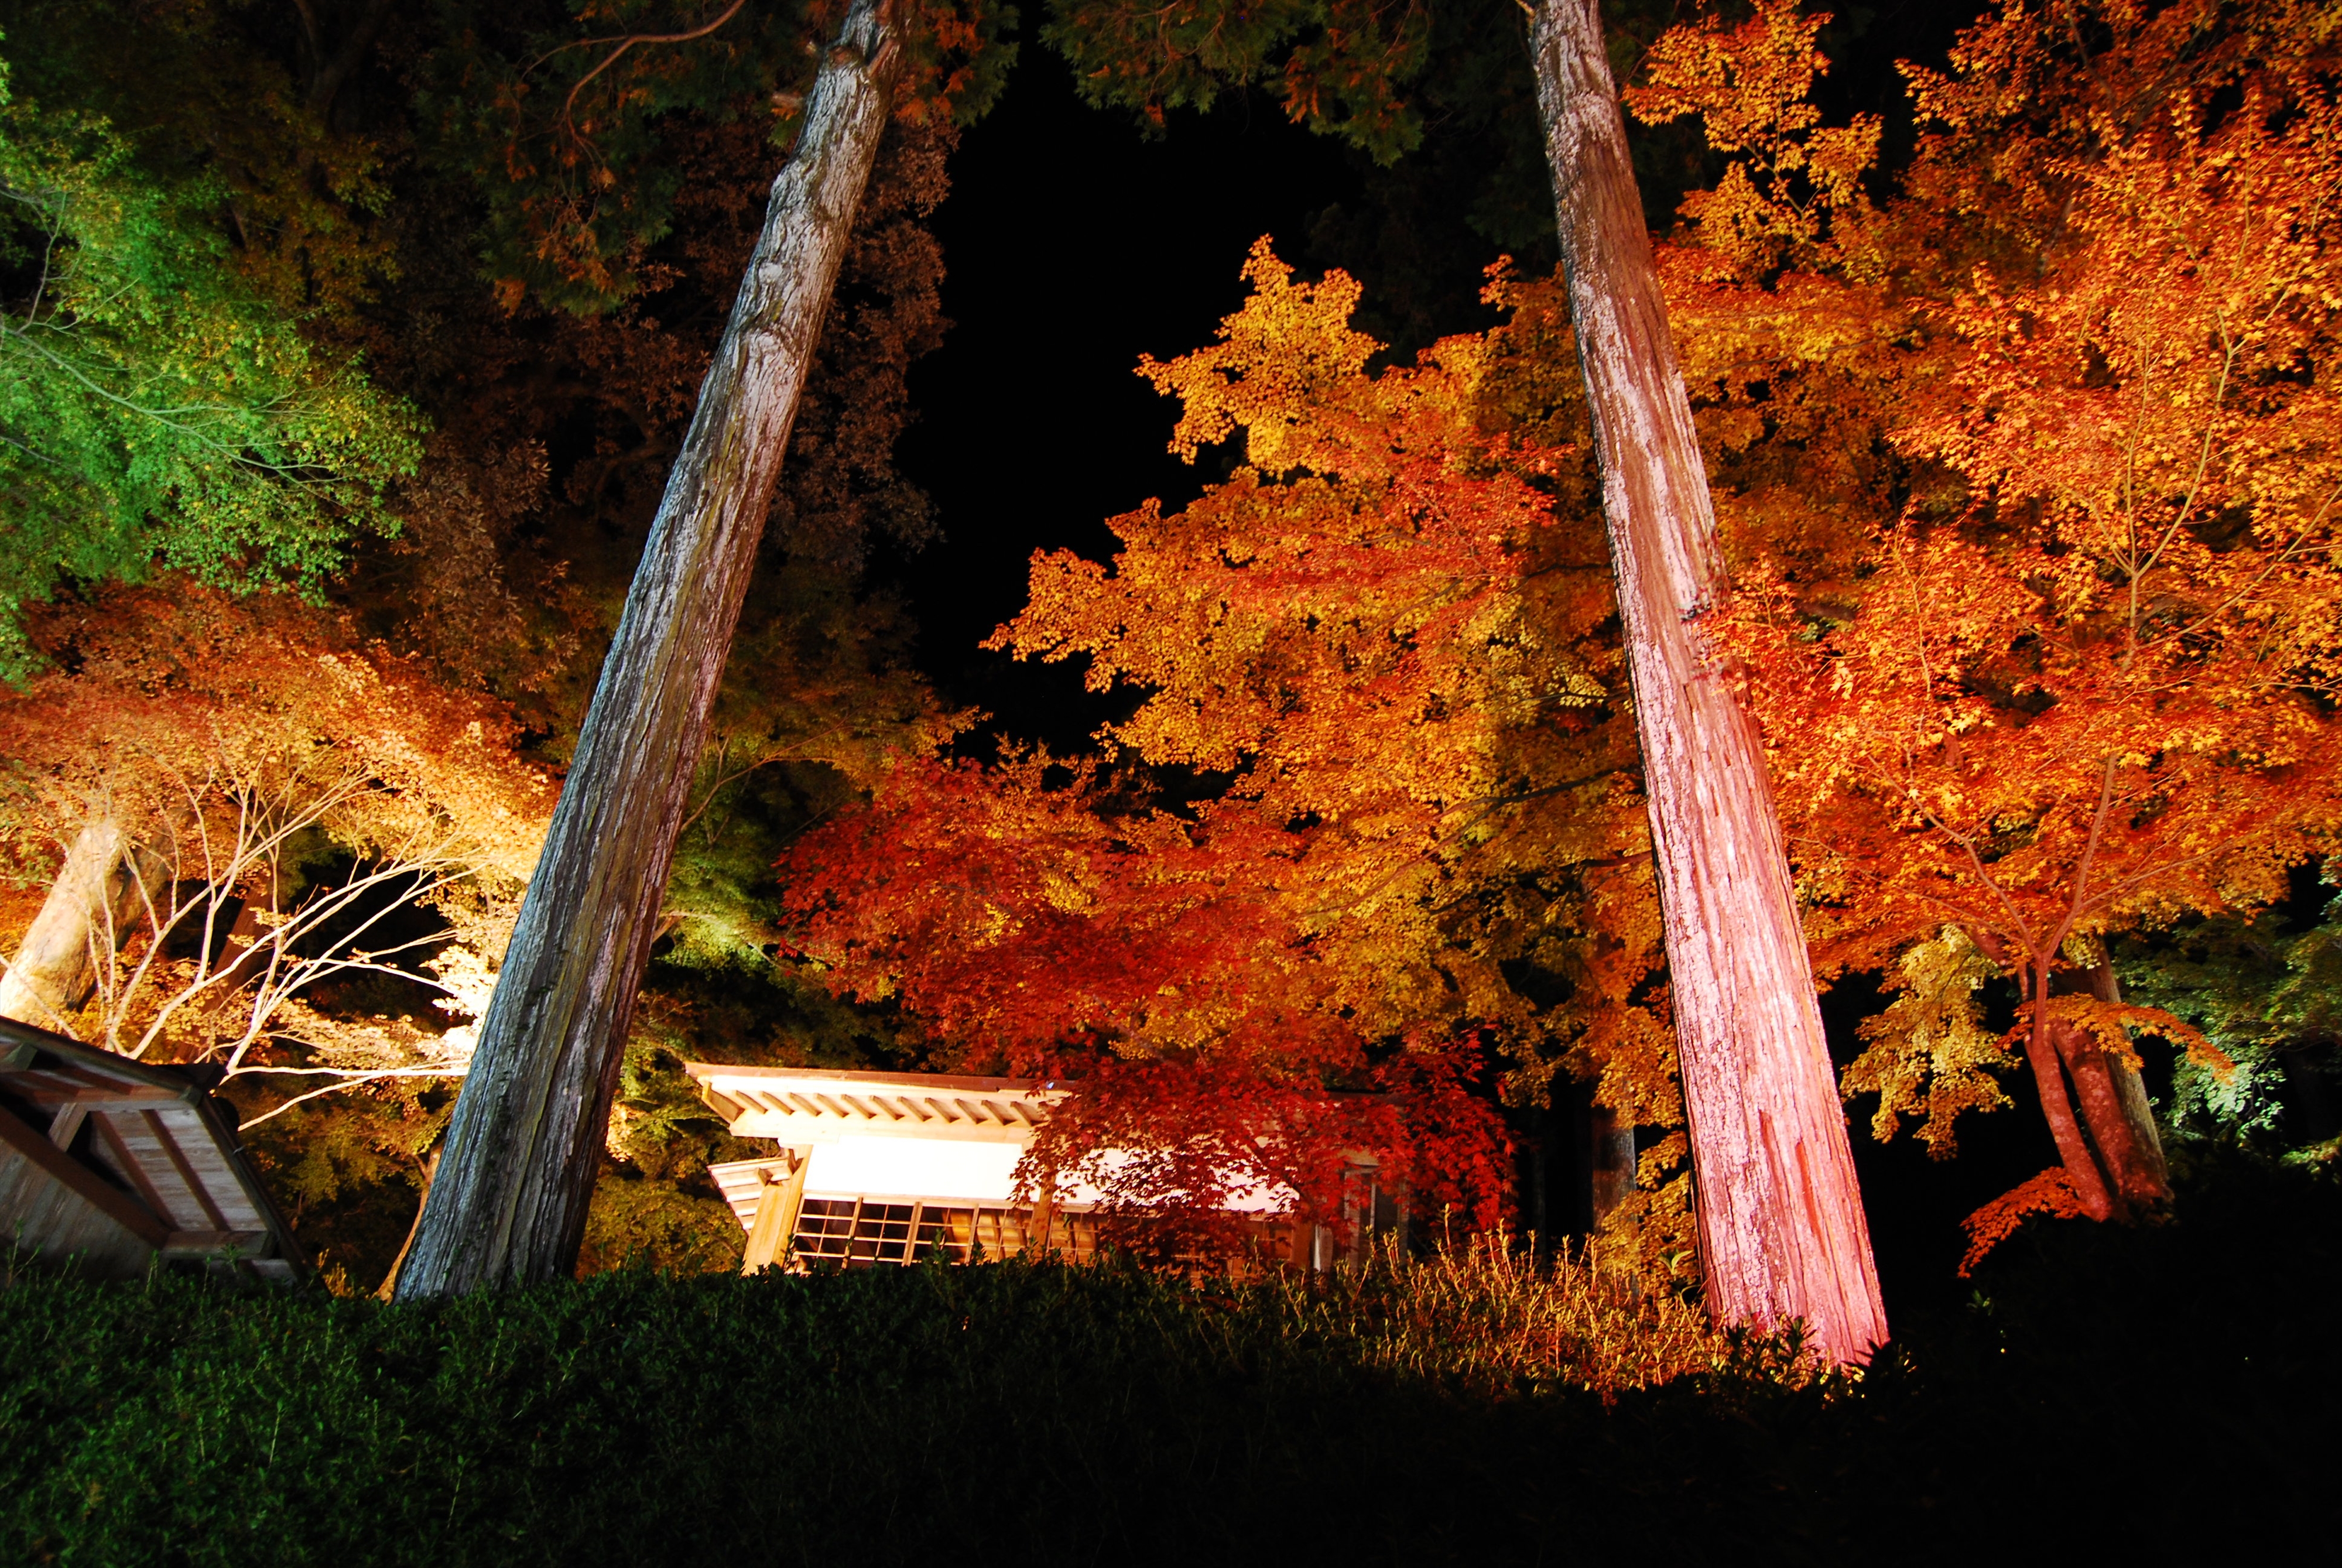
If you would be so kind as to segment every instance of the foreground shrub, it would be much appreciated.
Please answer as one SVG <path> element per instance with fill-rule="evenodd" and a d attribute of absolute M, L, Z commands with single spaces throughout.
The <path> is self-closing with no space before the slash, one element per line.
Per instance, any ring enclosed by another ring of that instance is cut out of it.
<path fill-rule="evenodd" d="M 268 1293 L 239 1296 L 168 1279 L 125 1288 L 26 1277 L 0 1296 L 0 1561 L 68 1564 L 939 1563 L 1524 1563 L 1592 1560 L 1960 1562 L 2032 1550 L 2169 1554 L 2191 1540 L 2236 1554 L 2328 1538 L 2338 1525 L 2329 1419 L 2342 1380 L 2330 1305 L 2341 1283 L 2342 1202 L 2317 1179 L 2247 1164 L 2185 1190 L 2178 1222 L 2147 1232 L 2082 1224 L 2027 1231 L 2003 1246 L 1972 1306 L 1888 1349 L 1862 1381 L 1811 1378 L 1790 1344 L 1711 1334 L 1676 1302 L 1636 1298 L 1574 1264 L 1546 1272 L 1495 1252 L 1302 1283 L 1189 1285 L 1127 1267 L 942 1266 L 815 1277 L 666 1277 L 638 1272 L 425 1308 Z"/>
<path fill-rule="evenodd" d="M 1576 1390 L 1609 1397 L 1626 1390 L 1655 1387 L 1684 1375 L 1726 1370 L 1745 1362 L 1750 1342 L 1718 1333 L 1698 1304 L 1674 1292 L 1649 1292 L 1635 1277 L 1605 1270 L 1574 1251 L 1546 1260 L 1511 1247 L 1503 1234 L 1481 1235 L 1423 1260 L 1406 1260 L 1388 1248 L 1370 1253 L 1364 1267 L 1316 1277 L 1286 1273 L 1269 1278 L 1265 1309 L 1284 1314 L 1291 1331 L 1348 1345 L 1359 1363 L 1484 1396 Z M 1812 1371 L 1792 1339 L 1778 1358 L 1787 1380 L 1802 1383 Z"/>

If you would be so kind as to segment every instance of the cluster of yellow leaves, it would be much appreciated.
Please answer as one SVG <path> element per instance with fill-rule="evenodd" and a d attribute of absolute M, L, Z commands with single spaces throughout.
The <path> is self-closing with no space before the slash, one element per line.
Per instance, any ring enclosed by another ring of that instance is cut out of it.
<path fill-rule="evenodd" d="M 1954 1153 L 1957 1118 L 1965 1111 L 1998 1109 L 2009 1103 L 1997 1084 L 1997 1071 L 2005 1062 L 2005 1041 L 1981 1028 L 1974 1000 L 1977 990 L 1998 970 L 1957 926 L 1947 925 L 1936 937 L 1915 943 L 1900 954 L 1896 994 L 1887 1009 L 1864 1022 L 1859 1035 L 1871 1047 L 1842 1074 L 1842 1087 L 1848 1095 L 1875 1092 L 1879 1097 L 1871 1129 L 1882 1142 L 1892 1136 L 1906 1114 L 1922 1118 L 1918 1134 L 1937 1158 Z"/>
<path fill-rule="evenodd" d="M 1621 95 L 1629 112 L 1651 125 L 1694 114 L 1701 116 L 1711 148 L 1734 155 L 1717 186 L 1686 197 L 1681 215 L 1697 227 L 1711 276 L 1752 275 L 1785 265 L 1792 257 L 1829 259 L 1857 275 L 1876 276 L 1879 261 L 1865 233 L 1873 215 L 1862 178 L 1877 158 L 1883 123 L 1876 115 L 1857 115 L 1846 126 L 1826 126 L 1810 98 L 1812 84 L 1830 65 L 1814 44 L 1829 14 L 1799 16 L 1799 0 L 1756 0 L 1749 19 L 1729 28 L 1709 9 L 1696 25 L 1673 27 L 1656 41 L 1646 57 L 1644 80 Z"/>

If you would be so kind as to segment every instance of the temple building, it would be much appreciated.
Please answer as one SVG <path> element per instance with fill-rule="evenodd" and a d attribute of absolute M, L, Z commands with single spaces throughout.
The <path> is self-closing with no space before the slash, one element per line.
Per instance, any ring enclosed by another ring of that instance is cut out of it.
<path fill-rule="evenodd" d="M 1100 1192 L 1076 1181 L 1029 1205 L 1015 1197 L 1015 1167 L 1063 1091 L 1031 1080 L 815 1069 L 729 1066 L 690 1062 L 685 1068 L 736 1138 L 774 1140 L 780 1147 L 772 1157 L 713 1165 L 709 1170 L 748 1234 L 743 1269 L 907 1264 L 936 1252 L 950 1261 L 1012 1256 L 1027 1250 L 1052 1250 L 1078 1262 L 1096 1253 Z M 1263 1252 L 1321 1269 L 1333 1263 L 1334 1237 L 1328 1228 L 1289 1220 L 1293 1193 L 1280 1187 L 1242 1193 L 1229 1207 L 1251 1219 Z M 1367 1231 L 1403 1223 L 1397 1208 L 1363 1170 L 1352 1248 L 1362 1246 Z"/>

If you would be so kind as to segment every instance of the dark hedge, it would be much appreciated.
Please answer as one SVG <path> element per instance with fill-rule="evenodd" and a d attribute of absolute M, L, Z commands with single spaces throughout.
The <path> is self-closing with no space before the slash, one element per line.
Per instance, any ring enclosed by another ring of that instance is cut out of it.
<path fill-rule="evenodd" d="M 2342 1509 L 2334 1464 L 2342 1206 L 2330 1182 L 2223 1155 L 2188 1181 L 2176 1222 L 2146 1231 L 2039 1226 L 2003 1245 L 1966 1310 L 1911 1325 L 1858 1386 L 1786 1388 L 1766 1375 L 1771 1348 L 1753 1345 L 1742 1364 L 1617 1400 L 1396 1376 L 1371 1366 L 1356 1339 L 1308 1328 L 1266 1291 L 1196 1290 L 1134 1270 L 1002 1264 L 750 1280 L 630 1273 L 426 1310 L 172 1281 L 114 1287 L 21 1274 L 0 1304 L 0 1559 L 56 1564 L 956 1563 L 1443 1563 L 1957 1561 L 2071 1551 L 2168 1561 L 2188 1550 L 2330 1553 Z"/>

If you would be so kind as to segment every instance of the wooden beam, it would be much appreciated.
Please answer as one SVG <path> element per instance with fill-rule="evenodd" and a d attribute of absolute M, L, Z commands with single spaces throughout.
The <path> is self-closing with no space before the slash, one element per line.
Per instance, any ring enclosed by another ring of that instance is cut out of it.
<path fill-rule="evenodd" d="M 1053 1185 L 1043 1187 L 1030 1221 L 1032 1230 L 1028 1232 L 1023 1251 L 1034 1251 L 1033 1233 L 1037 1232 L 1039 1242 L 1038 1256 L 1046 1257 L 1052 1246 L 1050 1233 L 1054 1216 L 1055 1197 Z"/>
<path fill-rule="evenodd" d="M 785 1266 L 801 1210 L 810 1163 L 811 1148 L 790 1150 L 794 1168 L 785 1181 L 766 1183 L 761 1193 L 744 1254 L 742 1273 L 752 1273 L 767 1267 Z"/>
<path fill-rule="evenodd" d="M 14 1092 L 24 1101 L 40 1106 L 77 1104 L 88 1110 L 161 1107 L 181 1103 L 185 1097 L 162 1091 L 135 1088 L 80 1086 L 66 1088 L 54 1086 L 44 1078 L 15 1085 Z"/>
<path fill-rule="evenodd" d="M 31 1164 L 150 1246 L 161 1248 L 167 1233 L 165 1225 L 130 1197 L 52 1144 L 45 1132 L 35 1129 L 4 1108 L 0 1108 L 0 1141 L 17 1152 Z"/>
<path fill-rule="evenodd" d="M 58 1112 L 52 1121 L 48 1131 L 49 1142 L 61 1150 L 68 1150 L 88 1115 L 88 1108 L 79 1104 L 69 1104 Z"/>
<path fill-rule="evenodd" d="M 198 1176 L 160 1116 L 150 1111 L 142 1113 L 143 1120 L 215 1230 L 226 1231 L 227 1223 L 203 1182 Z"/>
<path fill-rule="evenodd" d="M 112 1153 L 123 1174 L 136 1190 L 146 1207 L 165 1225 L 175 1222 L 171 1210 L 153 1183 L 144 1166 L 129 1148 L 111 1117 L 100 1115 L 95 1124 L 98 1138 Z"/>
<path fill-rule="evenodd" d="M 264 1256 L 269 1249 L 270 1237 L 265 1231 L 175 1231 L 167 1233 L 161 1249 L 166 1257 L 212 1257 L 225 1253 L 247 1259 Z"/>

